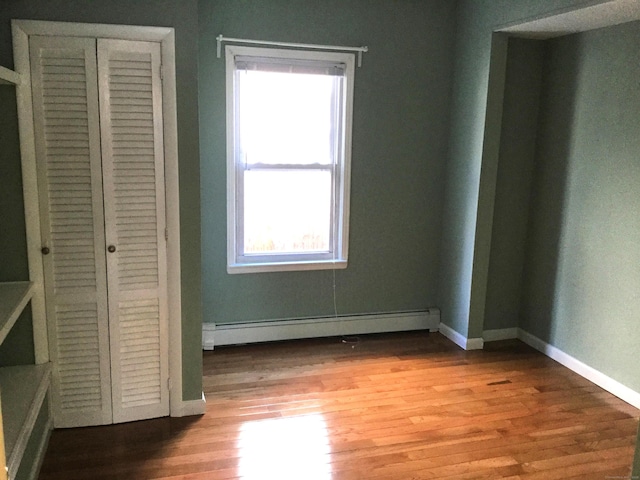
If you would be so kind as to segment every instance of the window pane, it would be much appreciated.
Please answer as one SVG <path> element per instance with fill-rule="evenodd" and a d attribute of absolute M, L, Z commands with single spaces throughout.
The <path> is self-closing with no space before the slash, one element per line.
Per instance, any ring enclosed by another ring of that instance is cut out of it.
<path fill-rule="evenodd" d="M 249 164 L 263 163 L 268 164 L 331 164 L 333 147 L 332 134 L 333 124 L 334 86 L 341 81 L 338 77 L 323 75 L 282 73 L 258 71 L 240 71 L 238 74 L 240 161 Z"/>
<path fill-rule="evenodd" d="M 249 46 L 226 45 L 227 119 L 227 192 L 228 204 L 227 227 L 227 273 L 244 273 L 347 268 L 348 236 L 351 127 L 355 55 L 350 53 L 264 48 Z"/>
<path fill-rule="evenodd" d="M 331 172 L 321 170 L 291 171 L 287 170 L 254 170 L 244 172 L 244 244 L 245 254 L 271 254 L 314 252 L 328 252 L 330 248 L 331 196 Z"/>

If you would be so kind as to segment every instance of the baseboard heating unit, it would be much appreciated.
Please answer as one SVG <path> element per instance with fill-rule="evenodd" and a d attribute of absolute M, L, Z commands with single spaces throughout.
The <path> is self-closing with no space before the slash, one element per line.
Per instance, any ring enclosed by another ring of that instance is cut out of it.
<path fill-rule="evenodd" d="M 203 323 L 203 348 L 210 351 L 216 346 L 296 339 L 401 331 L 418 330 L 424 330 L 437 331 L 440 324 L 440 311 L 437 307 L 420 311 L 345 316 L 263 321 L 227 324 Z"/>

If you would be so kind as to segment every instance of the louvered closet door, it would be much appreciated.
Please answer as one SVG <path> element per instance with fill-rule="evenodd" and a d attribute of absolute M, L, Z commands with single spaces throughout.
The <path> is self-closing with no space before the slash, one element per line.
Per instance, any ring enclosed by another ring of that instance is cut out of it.
<path fill-rule="evenodd" d="M 155 43 L 112 40 L 98 40 L 98 61 L 103 177 L 107 254 L 112 382 L 112 397 L 114 422 L 169 415 L 167 305 L 163 135 L 162 124 L 162 97 L 160 73 L 160 45 Z"/>
<path fill-rule="evenodd" d="M 95 40 L 52 37 L 30 37 L 30 48 L 37 163 L 42 232 L 43 253 L 50 354 L 53 365 L 52 402 L 56 427 L 66 427 L 110 423 L 112 419 L 108 329 L 102 182 Z"/>

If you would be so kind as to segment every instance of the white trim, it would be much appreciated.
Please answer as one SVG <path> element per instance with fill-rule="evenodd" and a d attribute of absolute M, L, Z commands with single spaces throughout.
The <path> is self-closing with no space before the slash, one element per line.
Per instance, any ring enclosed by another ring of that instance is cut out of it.
<path fill-rule="evenodd" d="M 199 415 L 203 415 L 206 411 L 206 401 L 205 396 L 203 391 L 201 398 L 196 400 L 183 400 L 180 405 L 179 410 L 177 408 L 175 414 L 173 411 L 171 416 L 176 417 L 190 416 Z"/>
<path fill-rule="evenodd" d="M 13 391 L 4 392 L 4 400 L 3 404 L 5 436 L 9 430 L 6 418 L 11 414 L 16 421 L 15 405 L 21 403 L 28 402 L 28 407 L 24 417 L 16 417 L 21 423 L 16 425 L 17 429 L 13 431 L 16 436 L 13 445 L 5 443 L 7 468 L 9 473 L 9 478 L 14 478 L 22 463 L 24 453 L 28 444 L 38 417 L 42 410 L 43 404 L 49 390 L 51 377 L 51 364 L 8 367 L 2 368 L 5 381 L 13 382 L 20 381 L 20 390 L 14 387 Z M 23 377 L 26 373 L 30 382 L 38 382 L 37 384 L 25 382 Z M 10 394 L 12 402 L 7 402 Z"/>
<path fill-rule="evenodd" d="M 203 349 L 212 350 L 214 346 L 295 339 L 324 337 L 427 329 L 431 331 L 437 331 L 440 320 L 440 311 L 436 307 L 424 311 L 333 317 L 311 318 L 254 322 L 235 324 L 223 324 L 203 323 Z"/>
<path fill-rule="evenodd" d="M 162 72 L 164 136 L 165 160 L 165 179 L 167 239 L 167 259 L 169 323 L 169 369 L 171 378 L 170 401 L 171 415 L 175 417 L 173 404 L 182 402 L 182 318 L 181 295 L 181 254 L 180 231 L 180 198 L 177 123 L 177 95 L 175 61 L 175 32 L 171 28 L 162 41 Z"/>
<path fill-rule="evenodd" d="M 0 345 L 2 344 L 20 316 L 33 295 L 33 283 L 26 281 L 19 281 L 15 282 L 0 282 Z"/>
<path fill-rule="evenodd" d="M 513 328 L 495 329 L 483 331 L 483 336 L 484 342 L 488 342 L 505 340 L 514 339 L 518 338 L 518 327 Z"/>
<path fill-rule="evenodd" d="M 27 477 L 28 480 L 37 480 L 40 470 L 42 466 L 47 449 L 49 441 L 53 428 L 53 421 L 50 415 L 45 426 L 45 432 L 41 437 L 31 469 Z"/>
<path fill-rule="evenodd" d="M 633 406 L 640 409 L 640 392 L 635 391 L 570 355 L 566 353 L 554 346 L 547 343 L 535 336 L 521 329 L 518 329 L 518 338 L 525 343 L 595 384 Z"/>
<path fill-rule="evenodd" d="M 216 344 L 215 341 L 215 337 L 216 323 L 203 323 L 202 346 L 203 350 L 214 350 Z"/>
<path fill-rule="evenodd" d="M 439 333 L 440 333 L 447 338 L 460 347 L 466 350 L 466 337 L 445 324 L 440 322 L 439 329 Z"/>
<path fill-rule="evenodd" d="M 346 269 L 349 263 L 345 260 L 320 260 L 318 261 L 285 262 L 279 263 L 243 263 L 229 264 L 227 267 L 227 273 L 231 274 L 252 273 L 283 271 L 297 271 L 320 270 Z"/>
<path fill-rule="evenodd" d="M 264 272 L 316 270 L 346 268 L 348 259 L 350 188 L 354 83 L 355 79 L 355 62 L 353 54 L 347 53 L 273 49 L 229 45 L 225 47 L 226 116 L 227 214 L 227 273 L 234 274 Z M 336 110 L 342 122 L 337 122 L 334 127 L 340 126 L 335 147 L 335 161 L 328 170 L 332 172 L 331 229 L 330 251 L 320 252 L 269 254 L 245 254 L 243 244 L 244 212 L 242 204 L 244 196 L 244 179 L 245 165 L 239 155 L 237 88 L 236 70 L 236 57 L 245 55 L 265 59 L 294 61 L 302 60 L 314 62 L 337 62 L 345 65 L 343 85 L 341 87 L 340 104 Z"/>
<path fill-rule="evenodd" d="M 40 214 L 38 196 L 32 96 L 29 52 L 28 35 L 22 28 L 21 22 L 12 20 L 12 31 L 15 70 L 21 75 L 22 81 L 16 88 L 17 108 L 19 127 L 23 193 L 25 216 L 25 227 L 29 273 L 29 278 L 33 283 L 33 292 L 31 301 L 35 358 L 35 364 L 42 364 L 49 361 L 49 355 L 46 311 L 44 291 L 44 277 L 41 244 Z"/>
<path fill-rule="evenodd" d="M 33 35 L 63 36 L 72 37 L 86 37 L 114 39 L 131 40 L 154 42 L 163 42 L 173 33 L 174 29 L 169 27 L 139 26 L 82 23 L 62 22 L 31 20 L 12 20 L 12 25 L 19 27 L 20 30 L 28 36 Z M 16 67 L 17 72 L 21 73 Z"/>
<path fill-rule="evenodd" d="M 22 76 L 18 73 L 5 67 L 0 66 L 0 84 L 19 85 L 22 83 Z"/>
<path fill-rule="evenodd" d="M 466 345 L 465 350 L 471 351 L 472 350 L 482 350 L 484 347 L 484 342 L 483 338 L 468 338 L 467 341 Z"/>
<path fill-rule="evenodd" d="M 32 301 L 36 363 L 43 363 L 49 361 L 44 297 L 39 205 L 38 199 L 30 68 L 28 35 L 48 35 L 88 37 L 156 42 L 160 42 L 163 70 L 163 108 L 165 151 L 165 175 L 166 207 L 168 238 L 167 246 L 169 305 L 169 367 L 172 386 L 170 393 L 171 414 L 179 414 L 182 408 L 182 334 L 180 233 L 177 131 L 177 107 L 175 75 L 175 34 L 173 28 L 161 27 L 73 23 L 26 20 L 12 20 L 15 70 L 22 76 L 22 82 L 17 88 L 18 110 L 26 220 L 27 245 L 31 280 L 35 283 Z"/>
<path fill-rule="evenodd" d="M 289 48 L 321 50 L 330 51 L 343 51 L 354 52 L 358 54 L 358 67 L 361 67 L 362 63 L 362 54 L 368 52 L 368 47 L 366 46 L 357 47 L 328 45 L 310 44 L 285 42 L 269 41 L 254 40 L 225 37 L 221 34 L 216 37 L 217 45 L 217 58 L 221 58 L 221 46 L 223 42 L 240 43 L 255 45 L 270 46 L 276 46 Z"/>
<path fill-rule="evenodd" d="M 439 323 L 439 332 L 454 343 L 465 350 L 479 350 L 483 349 L 484 343 L 483 338 L 468 338 L 443 323 Z"/>

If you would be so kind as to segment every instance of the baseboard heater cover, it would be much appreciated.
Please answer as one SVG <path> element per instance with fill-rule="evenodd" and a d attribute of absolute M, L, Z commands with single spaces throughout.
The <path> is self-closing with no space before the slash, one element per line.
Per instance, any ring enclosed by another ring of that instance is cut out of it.
<path fill-rule="evenodd" d="M 417 330 L 424 330 L 437 331 L 440 323 L 440 311 L 437 307 L 421 311 L 345 316 L 263 321 L 232 324 L 225 324 L 203 323 L 203 349 L 212 350 L 216 346 L 296 339 L 402 331 Z"/>

